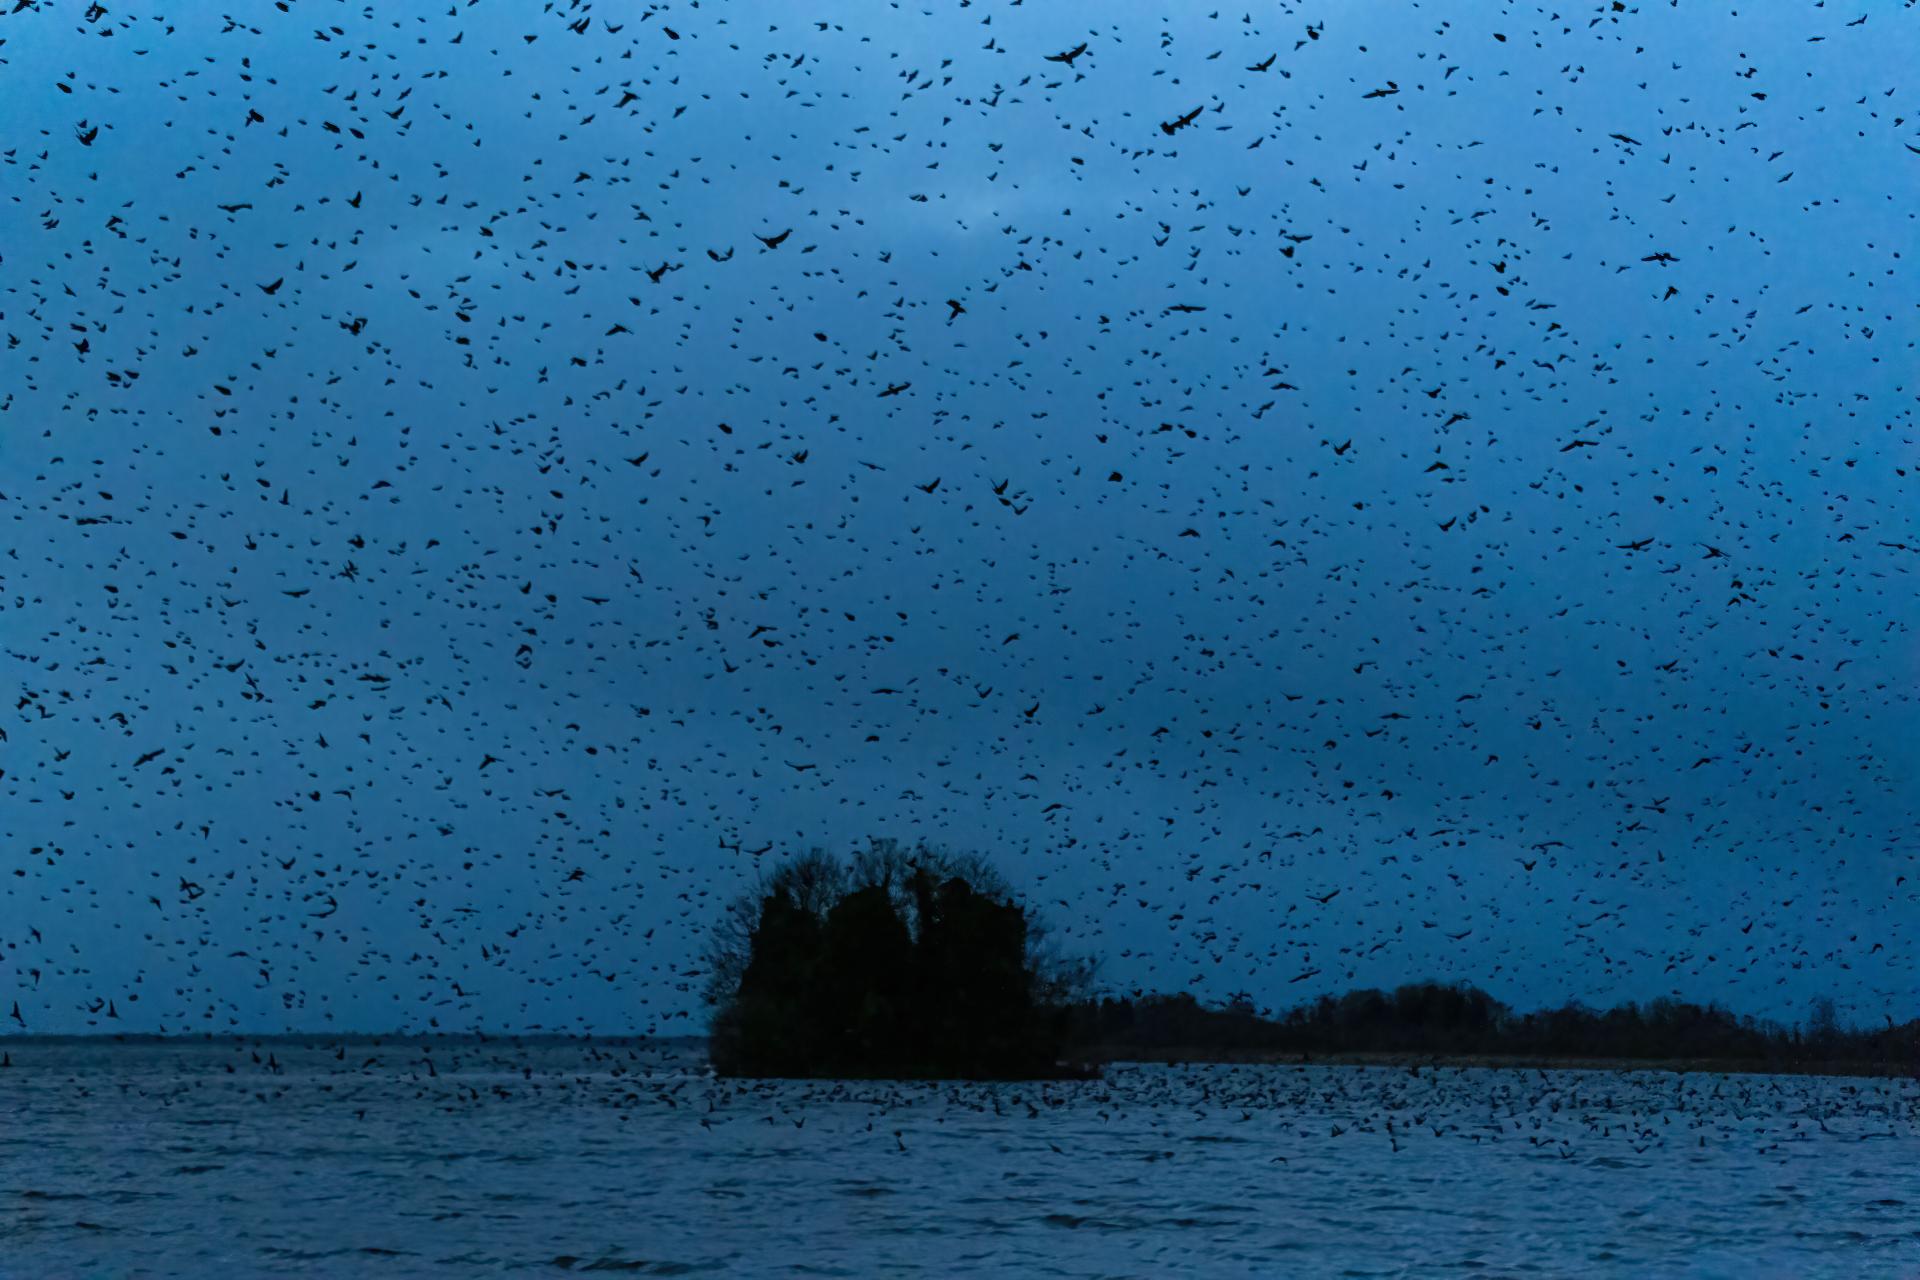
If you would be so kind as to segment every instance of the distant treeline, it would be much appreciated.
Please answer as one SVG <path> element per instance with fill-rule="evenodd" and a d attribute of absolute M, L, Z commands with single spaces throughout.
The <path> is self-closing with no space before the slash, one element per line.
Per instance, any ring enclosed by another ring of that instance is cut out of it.
<path fill-rule="evenodd" d="M 1227 1059 L 1366 1054 L 1569 1060 L 1693 1061 L 1806 1069 L 1814 1064 L 1920 1072 L 1920 1020 L 1868 1030 L 1840 1027 L 1830 999 L 1815 1000 L 1803 1026 L 1786 1026 L 1667 997 L 1598 1011 L 1579 1004 L 1521 1014 L 1473 986 L 1426 981 L 1319 998 L 1277 1015 L 1263 1015 L 1243 996 L 1224 1007 L 1204 1006 L 1189 994 L 1095 997 L 1092 960 L 1060 957 L 1045 941 L 1045 926 L 983 858 L 876 838 L 849 859 L 819 849 L 781 863 L 725 910 L 708 947 L 709 1055 L 717 1073 L 742 1076 L 1032 1078 L 1083 1074 L 1099 1062 L 1137 1058 Z"/>
<path fill-rule="evenodd" d="M 1806 1025 L 1790 1027 L 1736 1015 L 1724 1008 L 1663 998 L 1599 1011 L 1577 1004 L 1522 1015 L 1473 986 L 1432 982 L 1406 984 L 1390 992 L 1370 988 L 1318 999 L 1272 1017 L 1261 1017 L 1245 999 L 1223 1008 L 1202 1005 L 1188 994 L 1083 1000 L 1070 1008 L 1068 1042 L 1079 1055 L 1123 1059 L 1129 1051 L 1202 1056 L 1208 1053 L 1333 1055 L 1367 1053 L 1614 1059 L 1866 1063 L 1920 1067 L 1920 1019 L 1875 1030 L 1843 1028 L 1834 1021 L 1832 1001 L 1816 1001 Z"/>

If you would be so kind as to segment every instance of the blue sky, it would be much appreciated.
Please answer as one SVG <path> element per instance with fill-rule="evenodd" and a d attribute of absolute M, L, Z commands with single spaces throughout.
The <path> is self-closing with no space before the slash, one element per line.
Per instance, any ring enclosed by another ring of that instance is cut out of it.
<path fill-rule="evenodd" d="M 17 693 L 0 717 L 1 967 L 28 1030 L 697 1029 L 701 941 L 723 904 L 781 856 L 888 835 L 986 851 L 1114 987 L 1251 993 L 1264 1006 L 1426 976 L 1474 981 L 1517 1006 L 1677 995 L 1793 1019 L 1821 992 L 1861 1019 L 1918 1013 L 1913 951 L 1920 464 L 1912 384 L 1920 130 L 1899 88 L 1910 6 L 1298 6 L 1243 12 L 1062 5 L 575 7 L 553 13 L 474 3 L 430 13 L 295 0 L 234 22 L 200 9 L 31 7 L 0 20 L 1 660 Z"/>

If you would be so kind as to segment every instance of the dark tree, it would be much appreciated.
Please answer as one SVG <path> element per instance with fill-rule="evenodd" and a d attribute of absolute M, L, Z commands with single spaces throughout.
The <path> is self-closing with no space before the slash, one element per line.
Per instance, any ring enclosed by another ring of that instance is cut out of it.
<path fill-rule="evenodd" d="M 1058 960 L 1046 949 L 1043 930 L 991 868 L 979 858 L 877 840 L 848 864 L 820 851 L 795 858 L 727 910 L 710 946 L 711 1056 L 716 1070 L 725 1075 L 1034 1078 L 1066 1073 L 1057 1060 L 1069 1001 L 1083 994 L 1092 966 Z"/>

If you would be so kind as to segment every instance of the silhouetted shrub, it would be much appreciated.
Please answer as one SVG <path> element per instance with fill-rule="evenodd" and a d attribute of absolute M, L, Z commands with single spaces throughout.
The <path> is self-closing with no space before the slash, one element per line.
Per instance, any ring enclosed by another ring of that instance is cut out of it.
<path fill-rule="evenodd" d="M 720 1074 L 757 1076 L 1040 1077 L 1063 1074 L 1056 1060 L 1066 1028 L 1065 1000 L 1082 991 L 1091 966 L 1055 960 L 1047 951 L 1038 922 L 1016 902 L 1002 879 L 981 859 L 877 840 L 848 864 L 818 851 L 786 864 L 728 910 L 710 947 L 709 999 L 717 1006 L 711 1028 L 709 1056 Z"/>

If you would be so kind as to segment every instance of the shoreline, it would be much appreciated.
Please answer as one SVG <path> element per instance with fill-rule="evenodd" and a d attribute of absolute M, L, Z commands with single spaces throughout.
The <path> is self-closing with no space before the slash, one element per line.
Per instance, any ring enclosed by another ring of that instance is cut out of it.
<path fill-rule="evenodd" d="M 1088 1070 L 1130 1064 L 1375 1067 L 1417 1073 L 1424 1070 L 1561 1070 L 1729 1075 L 1760 1074 L 1920 1080 L 1920 1058 L 1910 1061 L 1670 1057 L 1643 1058 L 1395 1051 L 1315 1051 L 1174 1045 L 1079 1044 L 1060 1053 L 1054 1074 L 1020 1078 L 1066 1080 L 1088 1077 Z M 623 1049 L 689 1056 L 709 1067 L 705 1036 L 568 1035 L 544 1032 L 517 1035 L 498 1033 L 282 1033 L 252 1034 L 228 1032 L 174 1035 L 144 1033 L 0 1034 L 0 1047 L 27 1051 L 66 1048 L 267 1048 L 314 1049 L 344 1045 L 361 1048 L 409 1046 L 450 1050 Z M 879 1076 L 869 1078 L 949 1079 L 931 1074 L 911 1077 Z"/>
<path fill-rule="evenodd" d="M 1488 1069 L 1494 1071 L 1662 1071 L 1680 1075 L 1823 1075 L 1877 1079 L 1920 1079 L 1920 1064 L 1890 1061 L 1819 1061 L 1815 1058 L 1772 1061 L 1763 1057 L 1552 1057 L 1534 1054 L 1384 1054 L 1377 1052 L 1332 1052 L 1303 1054 L 1297 1050 L 1212 1050 L 1198 1046 L 1169 1046 L 1160 1049 L 1137 1046 L 1086 1046 L 1075 1051 L 1074 1058 L 1105 1067 L 1127 1063 L 1187 1063 L 1241 1067 L 1391 1067 L 1399 1071 Z"/>
<path fill-rule="evenodd" d="M 1587 1070 L 1621 1072 L 1656 1071 L 1683 1074 L 1764 1074 L 1907 1079 L 1920 1079 L 1920 1063 L 1853 1061 L 1678 1058 L 1647 1059 L 1403 1052 L 1304 1052 L 1295 1050 L 1215 1049 L 1192 1045 L 1159 1047 L 1098 1045 L 1075 1048 L 1072 1058 L 1104 1066 L 1130 1063 L 1236 1065 L 1357 1066 L 1405 1070 L 1442 1069 Z"/>

